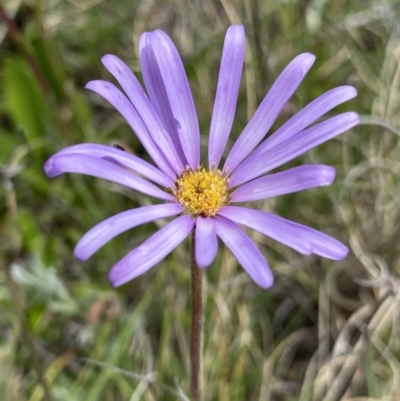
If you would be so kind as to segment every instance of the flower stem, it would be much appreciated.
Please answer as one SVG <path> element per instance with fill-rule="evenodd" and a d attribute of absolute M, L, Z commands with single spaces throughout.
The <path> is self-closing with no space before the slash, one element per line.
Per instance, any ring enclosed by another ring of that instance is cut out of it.
<path fill-rule="evenodd" d="M 193 401 L 201 401 L 201 352 L 202 330 L 202 270 L 197 266 L 195 258 L 195 227 L 192 232 L 191 255 L 191 323 L 190 346 L 190 363 L 191 367 L 190 390 Z"/>

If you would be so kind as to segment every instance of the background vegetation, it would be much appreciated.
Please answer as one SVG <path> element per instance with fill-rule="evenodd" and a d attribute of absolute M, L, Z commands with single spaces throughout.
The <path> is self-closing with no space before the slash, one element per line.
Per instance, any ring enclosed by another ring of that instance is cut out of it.
<path fill-rule="evenodd" d="M 299 53 L 307 51 L 317 55 L 317 60 L 304 82 L 281 114 L 274 128 L 324 91 L 343 84 L 355 85 L 360 96 L 332 111 L 331 115 L 351 109 L 363 115 L 361 125 L 300 158 L 296 162 L 320 162 L 336 166 L 337 178 L 332 186 L 260 202 L 256 206 L 333 235 L 351 247 L 350 255 L 340 263 L 301 255 L 255 233 L 251 234 L 275 271 L 276 285 L 265 292 L 251 281 L 228 251 L 221 247 L 217 260 L 207 269 L 204 344 L 204 400 L 339 401 L 400 400 L 399 240 L 400 236 L 400 2 L 396 0 L 117 0 L 1 0 L 14 25 L 0 24 L 0 260 L 0 399 L 6 401 L 38 401 L 46 398 L 38 379 L 42 370 L 51 400 L 85 401 L 110 400 L 186 400 L 188 392 L 189 267 L 187 241 L 147 274 L 114 291 L 106 280 L 106 273 L 115 262 L 166 222 L 144 225 L 115 239 L 84 264 L 73 258 L 73 246 L 89 228 L 105 218 L 129 208 L 150 203 L 151 199 L 101 180 L 74 175 L 48 180 L 41 169 L 47 157 L 68 145 L 85 142 L 121 145 L 143 157 L 143 150 L 127 125 L 108 103 L 83 88 L 90 79 L 112 79 L 99 62 L 102 55 L 112 52 L 126 61 L 139 76 L 138 42 L 141 32 L 161 28 L 172 36 L 183 58 L 194 96 L 201 126 L 203 151 L 206 147 L 224 33 L 231 23 L 244 23 L 247 35 L 246 64 L 230 146 L 282 68 Z"/>

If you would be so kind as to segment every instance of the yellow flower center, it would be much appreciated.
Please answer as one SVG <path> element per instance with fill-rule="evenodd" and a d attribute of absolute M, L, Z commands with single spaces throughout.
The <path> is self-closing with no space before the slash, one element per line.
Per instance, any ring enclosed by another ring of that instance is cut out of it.
<path fill-rule="evenodd" d="M 195 216 L 215 216 L 219 209 L 228 202 L 227 179 L 222 176 L 220 171 L 210 171 L 202 168 L 197 171 L 187 170 L 176 180 L 176 188 L 175 195 L 177 199 L 185 208 L 185 213 Z"/>

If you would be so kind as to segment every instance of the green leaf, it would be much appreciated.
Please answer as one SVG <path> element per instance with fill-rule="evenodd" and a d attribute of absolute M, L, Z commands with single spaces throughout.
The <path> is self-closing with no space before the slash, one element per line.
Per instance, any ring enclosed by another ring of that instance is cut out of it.
<path fill-rule="evenodd" d="M 62 70 L 56 61 L 53 53 L 45 43 L 43 39 L 38 37 L 31 41 L 31 45 L 33 49 L 36 59 L 48 82 L 51 87 L 53 92 L 58 100 L 63 100 L 64 96 L 63 82 L 65 78 Z"/>
<path fill-rule="evenodd" d="M 30 69 L 22 59 L 18 58 L 10 58 L 5 61 L 4 76 L 4 85 L 5 103 L 12 117 L 17 125 L 21 126 L 28 140 L 43 135 L 45 118 L 46 101 Z"/>

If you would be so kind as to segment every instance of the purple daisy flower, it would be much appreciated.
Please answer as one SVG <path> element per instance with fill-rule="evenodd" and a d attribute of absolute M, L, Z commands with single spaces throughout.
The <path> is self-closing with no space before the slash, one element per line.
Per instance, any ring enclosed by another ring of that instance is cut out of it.
<path fill-rule="evenodd" d="M 343 259 L 349 251 L 343 244 L 323 233 L 267 212 L 231 205 L 295 192 L 332 183 L 335 173 L 334 167 L 323 165 L 304 165 L 273 174 L 265 174 L 320 144 L 348 130 L 360 122 L 357 113 L 347 112 L 310 126 L 326 113 L 338 105 L 356 96 L 356 90 L 349 86 L 335 88 L 322 95 L 302 109 L 267 139 L 263 140 L 278 115 L 299 85 L 315 60 L 315 55 L 305 53 L 297 56 L 282 72 L 231 149 L 221 170 L 218 170 L 233 122 L 244 60 L 245 36 L 243 26 L 231 26 L 226 34 L 209 137 L 208 162 L 204 167 L 200 162 L 200 133 L 196 111 L 182 62 L 172 41 L 162 30 L 142 34 L 140 41 L 140 59 L 147 95 L 130 69 L 117 56 L 105 55 L 101 61 L 123 88 L 125 95 L 109 81 L 90 81 L 86 87 L 103 96 L 122 114 L 137 136 L 157 167 L 133 155 L 116 148 L 97 144 L 82 144 L 69 147 L 52 156 L 46 163 L 44 168 L 47 175 L 52 178 L 66 172 L 86 174 L 114 182 L 159 199 L 165 203 L 128 210 L 107 219 L 95 226 L 84 235 L 75 248 L 75 256 L 81 260 L 86 260 L 108 241 L 126 230 L 157 219 L 178 216 L 130 252 L 110 270 L 109 279 L 114 286 L 121 285 L 145 272 L 158 263 L 195 230 L 195 256 L 198 266 L 203 268 L 211 264 L 217 253 L 218 237 L 223 241 L 254 281 L 264 289 L 273 285 L 273 276 L 265 258 L 239 225 L 249 227 L 306 255 L 315 254 L 334 260 Z"/>

